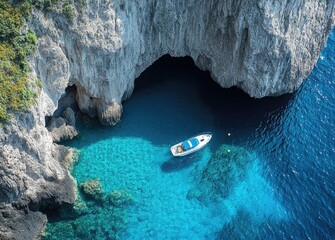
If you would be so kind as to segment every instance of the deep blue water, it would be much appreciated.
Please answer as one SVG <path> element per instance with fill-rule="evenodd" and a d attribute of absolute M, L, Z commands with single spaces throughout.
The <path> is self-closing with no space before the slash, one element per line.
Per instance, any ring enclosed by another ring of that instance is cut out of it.
<path fill-rule="evenodd" d="M 65 144 L 80 149 L 79 159 L 72 171 L 79 185 L 84 181 L 99 178 L 106 193 L 120 189 L 128 192 L 133 199 L 132 203 L 121 207 L 120 214 L 124 220 L 123 227 L 113 236 L 115 222 L 111 216 L 111 207 L 86 201 L 91 210 L 77 218 L 71 217 L 61 219 L 58 215 L 50 217 L 46 239 L 260 239 L 335 239 L 335 195 L 334 191 L 335 169 L 334 165 L 335 155 L 335 35 L 333 31 L 315 69 L 296 93 L 274 98 L 253 99 L 236 89 L 222 89 L 210 79 L 209 73 L 198 70 L 188 58 L 178 59 L 165 56 L 144 72 L 136 82 L 136 87 L 132 97 L 124 103 L 124 111 L 121 122 L 112 128 L 102 127 L 95 121 L 82 120 L 78 122 L 80 137 Z M 189 197 L 190 190 L 197 188 L 208 162 L 223 143 L 232 149 L 244 148 L 250 155 L 246 169 L 231 169 L 241 175 L 238 181 L 227 181 L 228 194 L 216 201 L 203 202 L 196 198 Z M 203 131 L 213 132 L 213 139 L 206 148 L 193 155 L 180 159 L 172 158 L 168 148 L 173 144 Z M 84 222 L 86 235 L 77 233 Z"/>

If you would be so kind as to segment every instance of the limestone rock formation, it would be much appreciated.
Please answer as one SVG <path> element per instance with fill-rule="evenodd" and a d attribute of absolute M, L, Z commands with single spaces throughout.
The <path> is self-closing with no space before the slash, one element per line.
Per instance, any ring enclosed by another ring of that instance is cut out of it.
<path fill-rule="evenodd" d="M 26 209 L 26 210 L 21 209 L 21 210 L 14 209 L 8 206 L 0 206 L 0 239 L 9 240 L 29 239 L 36 240 L 40 238 L 42 230 L 41 227 L 46 221 L 46 216 L 39 212 L 34 212 Z"/>
<path fill-rule="evenodd" d="M 63 117 L 51 118 L 47 126 L 47 128 L 50 132 L 51 135 L 54 142 L 58 142 L 71 139 L 79 134 L 75 128 L 75 118 L 73 110 L 70 108 L 66 108 L 66 110 L 62 113 Z"/>
<path fill-rule="evenodd" d="M 70 108 L 69 107 L 64 110 L 66 111 L 63 111 L 62 115 L 66 122 L 66 124 L 70 125 L 71 126 L 75 127 L 76 121 L 74 111 Z"/>
<path fill-rule="evenodd" d="M 101 0 L 84 3 L 74 0 L 74 18 L 71 24 L 55 7 L 54 12 L 45 13 L 35 9 L 29 25 L 35 30 L 38 36 L 38 50 L 31 60 L 32 73 L 42 81 L 43 89 L 35 107 L 28 112 L 17 115 L 10 125 L 0 127 L 0 239 L 33 239 L 38 237 L 46 219 L 39 211 L 50 204 L 73 203 L 75 199 L 75 191 L 74 182 L 65 166 L 69 149 L 54 144 L 51 135 L 45 127 L 45 116 L 52 116 L 58 106 L 58 102 L 68 86 L 75 85 L 77 89 L 77 99 L 80 109 L 92 116 L 98 115 L 102 123 L 111 125 L 119 121 L 122 111 L 122 101 L 129 98 L 134 88 L 134 79 L 157 59 L 166 53 L 175 56 L 191 56 L 199 68 L 210 71 L 214 80 L 224 87 L 238 86 L 254 97 L 260 97 L 294 91 L 310 73 L 316 61 L 328 35 L 334 24 L 334 1 L 324 0 L 269 1 L 262 0 L 210 1 L 167 1 L 149 0 L 145 1 Z M 73 119 L 66 114 L 62 117 L 71 125 Z"/>
<path fill-rule="evenodd" d="M 66 86 L 74 84 L 78 87 L 78 103 L 81 109 L 91 115 L 98 115 L 102 123 L 110 125 L 118 121 L 121 113 L 120 103 L 131 95 L 134 87 L 134 79 L 157 59 L 166 53 L 175 56 L 191 56 L 199 68 L 210 71 L 213 78 L 223 87 L 237 86 L 256 98 L 295 91 L 310 73 L 316 62 L 334 22 L 334 1 L 323 0 L 269 1 L 260 0 L 256 1 L 239 0 L 235 1 L 173 1 L 160 1 L 154 0 L 133 2 L 121 0 L 90 1 L 85 4 L 74 2 L 75 16 L 71 23 L 60 14 L 47 14 L 47 16 L 36 10 L 31 25 L 36 31 L 39 37 L 39 50 L 33 62 L 38 76 L 42 81 L 46 93 L 55 108 L 60 97 Z"/>
<path fill-rule="evenodd" d="M 38 211 L 50 205 L 59 205 L 65 202 L 72 203 L 75 199 L 74 188 L 75 190 L 75 184 L 66 167 L 67 158 L 71 158 L 69 149 L 65 147 L 53 144 L 52 139 L 44 125 L 44 117 L 43 108 L 38 103 L 39 111 L 37 107 L 27 113 L 17 114 L 10 124 L 0 127 L 0 235 L 0 239 L 33 239 L 38 238 L 46 221 L 46 217 Z"/>

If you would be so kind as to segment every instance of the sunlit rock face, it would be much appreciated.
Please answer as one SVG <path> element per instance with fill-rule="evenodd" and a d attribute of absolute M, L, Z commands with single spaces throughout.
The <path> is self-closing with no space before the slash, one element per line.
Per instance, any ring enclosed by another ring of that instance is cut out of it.
<path fill-rule="evenodd" d="M 39 36 L 39 50 L 34 61 L 36 71 L 43 83 L 45 91 L 56 109 L 57 102 L 67 85 L 75 84 L 79 88 L 78 95 L 80 109 L 92 115 L 98 115 L 104 124 L 113 124 L 119 119 L 122 112 L 121 102 L 130 96 L 134 87 L 134 79 L 157 59 L 166 53 L 175 56 L 191 56 L 199 68 L 210 71 L 213 78 L 223 87 L 238 86 L 252 96 L 257 97 L 287 93 L 297 89 L 313 68 L 334 22 L 334 2 L 325 0 L 269 1 L 170 1 L 126 1 L 120 0 L 106 1 L 87 1 L 87 4 L 75 3 L 75 16 L 71 24 L 61 15 L 48 13 L 47 18 L 41 13 L 36 11 L 31 25 Z"/>

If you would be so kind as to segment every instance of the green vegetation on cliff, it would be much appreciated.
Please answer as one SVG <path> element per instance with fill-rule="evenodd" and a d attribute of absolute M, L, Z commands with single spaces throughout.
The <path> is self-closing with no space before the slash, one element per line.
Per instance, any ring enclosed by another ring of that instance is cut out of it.
<path fill-rule="evenodd" d="M 60 8 L 63 14 L 68 20 L 72 21 L 74 17 L 74 6 L 75 2 L 72 0 L 19 0 L 19 1 L 21 5 L 21 11 L 25 10 L 29 10 L 27 11 L 30 12 L 29 9 L 31 10 L 33 6 L 34 7 L 41 10 L 46 13 L 51 12 L 57 8 Z M 77 4 L 78 6 L 82 6 L 86 4 L 86 0 L 80 0 Z"/>
<path fill-rule="evenodd" d="M 37 95 L 37 88 L 36 84 L 29 80 L 28 76 L 30 72 L 30 68 L 28 64 L 28 57 L 36 48 L 37 38 L 34 32 L 30 30 L 25 30 L 23 27 L 25 20 L 31 9 L 26 3 L 19 4 L 11 6 L 6 0 L 0 0 L 0 121 L 5 121 L 9 119 L 8 110 L 22 111 L 30 107 Z"/>
<path fill-rule="evenodd" d="M 58 3 L 62 10 L 62 13 L 70 20 L 72 20 L 74 16 L 73 1 L 71 0 L 19 0 L 22 6 L 23 5 L 25 9 L 28 9 L 34 7 L 41 10 L 46 13 L 51 12 Z"/>
<path fill-rule="evenodd" d="M 28 77 L 31 70 L 28 63 L 29 56 L 35 51 L 37 44 L 37 38 L 34 32 L 28 29 L 24 21 L 29 18 L 33 8 L 39 9 L 46 13 L 52 11 L 58 3 L 62 8 L 63 14 L 71 21 L 74 16 L 74 2 L 71 0 L 19 0 L 15 1 L 11 4 L 8 0 L 0 0 L 0 123 L 9 120 L 10 116 L 9 111 L 23 111 L 30 107 L 36 98 L 41 87 L 39 80 Z"/>
<path fill-rule="evenodd" d="M 53 5 L 58 3 L 61 1 L 59 0 L 20 0 L 21 4 L 25 4 L 25 5 L 30 7 L 31 8 L 33 6 L 46 12 L 51 11 Z"/>

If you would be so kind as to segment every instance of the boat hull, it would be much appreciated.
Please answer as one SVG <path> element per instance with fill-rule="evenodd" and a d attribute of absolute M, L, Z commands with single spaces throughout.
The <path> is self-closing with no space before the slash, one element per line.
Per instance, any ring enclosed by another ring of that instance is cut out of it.
<path fill-rule="evenodd" d="M 211 140 L 212 136 L 210 133 L 204 133 L 206 134 L 201 134 L 194 137 L 192 137 L 198 139 L 199 143 L 197 146 L 188 150 L 180 152 L 178 152 L 178 147 L 182 147 L 181 146 L 183 142 L 178 143 L 172 146 L 170 149 L 173 156 L 180 157 L 188 155 L 197 151 L 201 149 L 207 145 L 210 140 Z"/>

